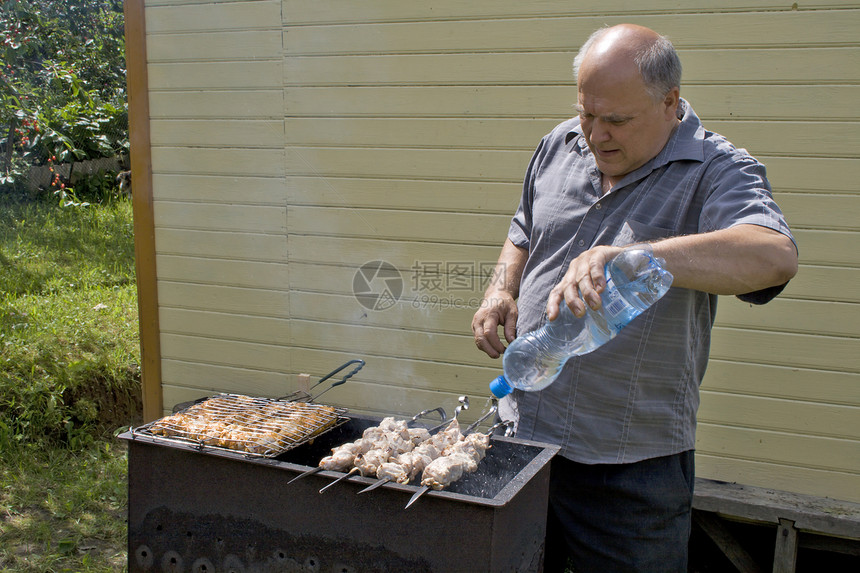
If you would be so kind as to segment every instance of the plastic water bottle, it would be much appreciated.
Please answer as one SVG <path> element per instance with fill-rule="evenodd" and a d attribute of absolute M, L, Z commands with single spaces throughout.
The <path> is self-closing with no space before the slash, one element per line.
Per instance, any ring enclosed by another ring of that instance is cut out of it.
<path fill-rule="evenodd" d="M 662 267 L 663 261 L 654 257 L 649 246 L 625 249 L 605 265 L 606 286 L 601 294 L 602 306 L 596 311 L 587 306 L 585 316 L 581 319 L 576 318 L 565 303 L 561 302 L 559 315 L 539 329 L 517 338 L 508 346 L 503 355 L 504 374 L 491 381 L 490 390 L 498 398 L 504 397 L 516 388 L 526 391 L 538 391 L 550 385 L 557 377 L 568 359 L 589 353 L 611 340 L 628 324 L 657 301 L 668 291 L 673 279 L 672 275 Z"/>

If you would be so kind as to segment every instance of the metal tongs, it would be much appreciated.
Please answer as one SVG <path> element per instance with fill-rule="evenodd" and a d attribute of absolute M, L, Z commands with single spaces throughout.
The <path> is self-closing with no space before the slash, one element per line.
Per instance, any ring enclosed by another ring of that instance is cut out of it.
<path fill-rule="evenodd" d="M 463 433 L 464 437 L 476 429 L 475 428 L 498 411 L 498 400 L 493 397 L 490 408 L 474 422 L 466 428 L 466 429 Z M 432 488 L 428 486 L 421 486 L 419 490 L 415 492 L 406 505 L 404 509 L 408 508 L 423 495 Z M 468 407 L 468 399 L 465 397 L 461 397 L 461 403 L 463 398 L 466 398 L 466 407 Z M 491 433 L 498 425 L 492 427 L 488 433 Z"/>
<path fill-rule="evenodd" d="M 307 392 L 308 396 L 305 401 L 310 402 L 314 402 L 323 394 L 334 388 L 343 384 L 350 378 L 356 374 L 365 365 L 365 361 L 360 359 L 353 359 L 343 364 L 326 375 L 309 388 Z M 310 394 L 310 391 L 340 372 L 352 364 L 358 364 L 355 368 L 325 389 L 314 396 Z M 298 400 L 301 395 L 305 391 L 298 391 L 288 395 L 278 398 L 280 400 Z"/>
<path fill-rule="evenodd" d="M 321 395 L 335 387 L 344 384 L 347 380 L 353 376 L 365 365 L 365 361 L 360 359 L 353 359 L 343 364 L 322 378 L 308 390 L 309 391 L 330 378 L 351 364 L 359 364 L 355 368 L 336 382 L 315 396 L 307 395 L 306 402 L 314 402 Z M 192 406 L 209 400 L 210 396 L 206 396 L 193 400 L 175 404 L 172 409 L 172 413 L 178 413 Z M 299 399 L 304 392 L 298 391 L 285 396 L 278 397 L 276 400 L 283 401 L 295 401 Z"/>

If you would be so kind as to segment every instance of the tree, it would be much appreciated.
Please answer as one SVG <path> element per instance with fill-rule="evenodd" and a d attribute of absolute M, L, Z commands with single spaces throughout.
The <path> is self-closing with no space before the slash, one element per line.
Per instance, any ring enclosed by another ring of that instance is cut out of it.
<path fill-rule="evenodd" d="M 126 152 L 128 147 L 122 0 L 0 0 L 0 49 L 3 65 L 0 69 L 0 189 L 18 189 L 30 166 L 69 163 L 102 157 L 112 157 Z M 51 183 L 52 190 L 64 196 L 68 182 L 56 176 Z"/>

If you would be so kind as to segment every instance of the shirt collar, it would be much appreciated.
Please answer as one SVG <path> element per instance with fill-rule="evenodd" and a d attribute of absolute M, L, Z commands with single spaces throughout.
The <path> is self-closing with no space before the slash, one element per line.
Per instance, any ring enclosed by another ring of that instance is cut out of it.
<path fill-rule="evenodd" d="M 682 98 L 679 100 L 678 116 L 681 121 L 665 147 L 655 159 L 658 161 L 665 155 L 662 161 L 657 166 L 674 161 L 683 160 L 704 161 L 704 149 L 705 131 L 700 120 L 688 102 Z"/>

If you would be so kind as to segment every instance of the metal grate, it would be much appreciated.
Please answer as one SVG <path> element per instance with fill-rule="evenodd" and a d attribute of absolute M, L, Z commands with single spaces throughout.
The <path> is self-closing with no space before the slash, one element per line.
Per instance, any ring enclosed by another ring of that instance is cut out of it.
<path fill-rule="evenodd" d="M 180 411 L 133 430 L 133 434 L 143 434 L 161 439 L 192 443 L 200 447 L 243 452 L 253 456 L 273 457 L 304 443 L 347 421 L 345 409 L 313 403 L 286 401 L 232 394 L 220 394 L 195 403 Z"/>

